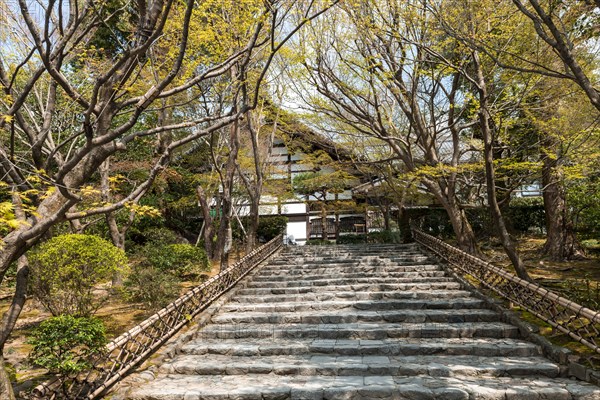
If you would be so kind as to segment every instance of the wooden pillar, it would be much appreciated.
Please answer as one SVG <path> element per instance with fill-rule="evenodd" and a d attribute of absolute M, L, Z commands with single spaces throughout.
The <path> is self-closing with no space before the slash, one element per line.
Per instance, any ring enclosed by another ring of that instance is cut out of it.
<path fill-rule="evenodd" d="M 410 227 L 410 218 L 409 214 L 406 209 L 403 207 L 399 209 L 400 216 L 399 221 L 399 227 L 402 237 L 402 243 L 410 243 L 414 241 Z"/>

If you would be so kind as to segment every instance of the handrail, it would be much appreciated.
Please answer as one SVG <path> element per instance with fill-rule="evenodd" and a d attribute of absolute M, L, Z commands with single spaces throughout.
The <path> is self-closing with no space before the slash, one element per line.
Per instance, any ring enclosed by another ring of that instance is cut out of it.
<path fill-rule="evenodd" d="M 201 311 L 205 309 L 216 299 L 232 287 L 257 265 L 283 246 L 283 235 L 279 235 L 266 244 L 252 251 L 235 264 L 198 286 L 192 289 L 138 325 L 108 343 L 101 355 L 91 361 L 92 367 L 83 374 L 79 375 L 75 381 L 67 390 L 67 399 L 96 399 L 134 367 L 152 353 Z M 60 379 L 54 379 L 40 385 L 34 389 L 31 398 L 53 400 L 65 395 L 63 383 Z"/>
<path fill-rule="evenodd" d="M 454 266 L 462 273 L 473 277 L 482 285 L 511 302 L 519 305 L 528 311 L 578 342 L 587 346 L 596 352 L 600 354 L 600 312 L 587 308 L 544 288 L 537 284 L 522 279 L 506 271 L 450 245 L 415 228 L 412 228 L 413 236 L 415 240 Z"/>

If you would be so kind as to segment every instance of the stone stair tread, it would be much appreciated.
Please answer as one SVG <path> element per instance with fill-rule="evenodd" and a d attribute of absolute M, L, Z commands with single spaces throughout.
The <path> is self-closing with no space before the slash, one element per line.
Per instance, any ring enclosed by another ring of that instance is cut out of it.
<path fill-rule="evenodd" d="M 294 301 L 284 301 L 273 303 L 255 303 L 249 302 L 245 303 L 235 302 L 228 303 L 222 307 L 223 312 L 238 311 L 258 311 L 267 312 L 300 311 L 355 308 L 361 310 L 381 310 L 411 308 L 412 309 L 443 309 L 466 308 L 479 308 L 485 304 L 482 300 L 471 297 L 455 297 L 447 300 L 417 299 L 372 300 L 331 300 L 316 302 L 298 300 Z"/>
<path fill-rule="evenodd" d="M 457 282 L 449 282 L 444 282 L 388 283 L 357 283 L 345 285 L 334 285 L 320 286 L 316 285 L 303 287 L 285 287 L 281 288 L 277 287 L 265 288 L 250 288 L 242 289 L 238 292 L 240 296 L 271 294 L 301 294 L 306 293 L 329 292 L 339 293 L 350 292 L 379 292 L 396 291 L 419 290 L 461 289 L 462 285 Z"/>
<path fill-rule="evenodd" d="M 384 258 L 360 257 L 340 259 L 330 259 L 316 258 L 312 259 L 300 258 L 280 259 L 266 263 L 267 270 L 272 269 L 311 269 L 323 267 L 327 267 L 331 268 L 338 267 L 342 268 L 377 267 L 404 266 L 417 266 L 436 265 L 429 256 L 415 255 L 414 256 L 399 258 Z"/>
<path fill-rule="evenodd" d="M 396 310 L 366 311 L 351 309 L 335 310 L 283 312 L 278 313 L 254 311 L 240 312 L 225 312 L 213 317 L 212 322 L 216 324 L 241 323 L 267 324 L 282 323 L 329 324 L 355 322 L 453 322 L 490 322 L 498 319 L 498 313 L 487 309 L 461 309 L 439 310 L 435 309 L 417 310 Z"/>
<path fill-rule="evenodd" d="M 469 297 L 471 293 L 465 290 L 453 289 L 446 290 L 440 289 L 432 289 L 428 290 L 405 290 L 383 291 L 374 292 L 368 291 L 351 291 L 329 292 L 317 292 L 302 294 L 281 294 L 259 295 L 240 295 L 231 300 L 240 303 L 257 303 L 307 301 L 321 301 L 335 299 L 378 300 L 376 299 L 411 299 L 465 297 Z"/>
<path fill-rule="evenodd" d="M 318 258 L 306 259 L 298 258 L 288 261 L 300 263 L 305 266 L 316 264 L 320 265 L 325 264 L 329 265 L 344 264 L 351 264 L 355 263 L 364 264 L 370 263 L 368 262 L 389 264 L 404 263 L 431 261 L 430 257 L 422 254 L 413 254 L 400 257 L 370 257 L 366 256 L 346 258 L 335 257 L 327 258 Z"/>
<path fill-rule="evenodd" d="M 225 312 L 213 317 L 212 322 L 217 324 L 238 323 L 332 323 L 366 321 L 379 322 L 424 322 L 428 321 L 439 322 L 449 319 L 451 320 L 445 322 L 470 322 L 484 320 L 489 323 L 492 319 L 498 319 L 498 313 L 487 309 L 435 309 L 415 310 L 411 309 L 399 310 L 382 310 L 376 311 L 349 309 L 339 310 L 311 311 L 282 312 L 278 313 L 254 311 L 238 312 Z"/>
<path fill-rule="evenodd" d="M 336 355 L 318 355 L 306 354 L 298 355 L 253 357 L 216 355 L 203 356 L 191 355 L 178 356 L 161 367 L 161 372 L 171 374 L 242 375 L 248 374 L 307 375 L 376 375 L 413 376 L 418 375 L 441 376 L 480 376 L 484 375 L 499 376 L 527 376 L 540 375 L 550 377 L 557 377 L 560 371 L 559 366 L 542 357 L 511 357 L 458 355 L 448 356 L 441 355 L 429 356 Z"/>
<path fill-rule="evenodd" d="M 382 277 L 374 273 L 372 276 L 350 277 L 337 277 L 335 278 L 307 280 L 306 279 L 290 281 L 270 281 L 254 280 L 248 283 L 247 288 L 256 288 L 289 287 L 318 286 L 318 287 L 334 285 L 361 284 L 376 284 L 403 283 L 456 282 L 453 278 L 446 276 L 442 276 L 434 277 L 430 276 L 426 277 Z"/>
<path fill-rule="evenodd" d="M 283 355 L 309 353 L 314 354 L 359 355 L 456 355 L 467 354 L 482 356 L 536 356 L 540 354 L 539 348 L 535 344 L 514 338 L 492 339 L 488 338 L 401 338 L 374 340 L 362 339 L 275 339 L 268 342 L 260 338 L 246 338 L 242 341 L 233 339 L 201 339 L 190 342 L 182 347 L 181 351 L 185 354 L 219 354 L 255 356 Z"/>
<path fill-rule="evenodd" d="M 471 399 L 502 400 L 542 399 L 567 400 L 599 400 L 600 389 L 595 386 L 562 378 L 549 378 L 471 377 L 465 378 L 443 377 L 345 376 L 257 375 L 249 374 L 244 376 L 236 375 L 196 376 L 184 375 L 168 375 L 148 383 L 127 396 L 129 400 L 151 399 L 156 400 L 221 400 L 228 399 L 251 400 L 276 399 L 359 399 L 371 398 L 467 400 Z"/>
<path fill-rule="evenodd" d="M 419 262 L 415 261 L 381 263 L 377 264 L 367 264 L 362 262 L 356 261 L 345 263 L 312 263 L 290 264 L 292 263 L 276 264 L 270 263 L 264 266 L 264 273 L 272 271 L 284 271 L 291 274 L 300 274 L 305 272 L 314 273 L 314 270 L 333 270 L 338 269 L 343 271 L 352 268 L 354 269 L 374 267 L 390 271 L 399 270 L 413 271 L 418 270 L 441 270 L 440 266 L 433 263 L 429 260 L 424 260 Z"/>
<path fill-rule="evenodd" d="M 341 273 L 336 275 L 337 279 L 397 279 L 405 280 L 412 279 L 430 279 L 440 277 L 447 278 L 446 272 L 441 270 L 427 271 L 395 272 L 387 272 L 374 270 L 366 270 Z M 330 280 L 330 278 L 324 278 L 323 274 L 303 275 L 301 280 L 296 280 L 290 281 L 289 275 L 282 273 L 278 273 L 267 274 L 253 277 L 250 283 L 267 283 L 278 284 L 282 281 L 289 283 L 301 282 L 307 284 L 312 281 L 323 281 Z"/>
<path fill-rule="evenodd" d="M 388 323 L 384 324 L 372 323 L 318 324 L 250 324 L 228 325 L 209 325 L 197 333 L 203 338 L 245 338 L 249 337 L 280 338 L 307 337 L 329 339 L 377 339 L 407 337 L 492 337 L 496 338 L 515 337 L 519 335 L 518 328 L 512 325 L 500 322 L 460 322 L 456 323 Z"/>

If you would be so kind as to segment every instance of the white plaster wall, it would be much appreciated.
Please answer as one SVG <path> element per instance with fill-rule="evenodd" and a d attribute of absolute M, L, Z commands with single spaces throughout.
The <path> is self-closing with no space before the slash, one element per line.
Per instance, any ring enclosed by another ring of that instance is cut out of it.
<path fill-rule="evenodd" d="M 286 237 L 293 236 L 297 244 L 303 244 L 306 239 L 306 222 L 287 222 Z M 298 242 L 301 240 L 303 242 Z"/>
<path fill-rule="evenodd" d="M 302 213 L 306 213 L 306 205 L 303 203 L 289 203 L 291 204 L 286 204 L 282 206 L 282 214 L 291 214 Z"/>

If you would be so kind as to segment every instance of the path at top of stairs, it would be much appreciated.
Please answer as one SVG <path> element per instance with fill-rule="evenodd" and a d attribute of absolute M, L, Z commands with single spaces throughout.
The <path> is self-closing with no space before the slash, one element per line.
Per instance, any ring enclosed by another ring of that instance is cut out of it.
<path fill-rule="evenodd" d="M 600 400 L 600 387 L 561 377 L 559 366 L 543 357 L 538 346 L 521 339 L 517 327 L 501 322 L 500 316 L 486 307 L 483 301 L 473 296 L 414 245 L 383 245 L 353 246 L 289 247 L 267 262 L 220 312 L 185 345 L 177 356 L 161 365 L 157 378 L 131 390 L 126 397 L 131 400 L 270 399 L 370 399 L 516 400 L 543 399 Z"/>

